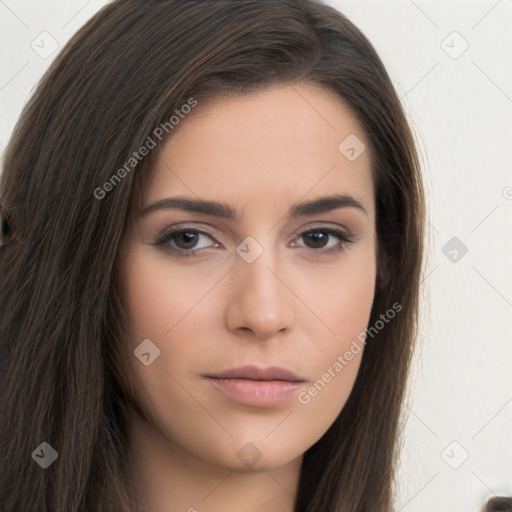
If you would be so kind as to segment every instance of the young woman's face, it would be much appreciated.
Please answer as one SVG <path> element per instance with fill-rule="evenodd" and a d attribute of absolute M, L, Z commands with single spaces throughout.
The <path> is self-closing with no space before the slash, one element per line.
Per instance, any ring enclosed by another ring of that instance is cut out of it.
<path fill-rule="evenodd" d="M 127 347 L 132 365 L 132 379 L 141 404 L 168 453 L 184 454 L 209 465 L 234 470 L 256 470 L 276 468 L 297 459 L 325 433 L 343 408 L 356 378 L 362 354 L 361 333 L 367 328 L 375 289 L 376 267 L 375 208 L 369 151 L 362 145 L 365 138 L 347 106 L 334 93 L 310 85 L 270 87 L 258 93 L 198 106 L 175 130 L 160 152 L 144 200 L 144 212 L 128 232 L 122 261 L 122 296 L 129 321 Z"/>

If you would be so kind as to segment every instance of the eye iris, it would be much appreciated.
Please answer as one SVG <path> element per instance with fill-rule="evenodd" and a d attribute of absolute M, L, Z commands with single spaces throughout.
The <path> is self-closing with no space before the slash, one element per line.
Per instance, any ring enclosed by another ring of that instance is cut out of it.
<path fill-rule="evenodd" d="M 311 232 L 313 233 L 308 233 L 304 235 L 307 238 L 311 238 L 309 239 L 313 241 L 313 248 L 320 248 L 324 247 L 328 237 L 328 234 L 323 232 Z"/>
<path fill-rule="evenodd" d="M 177 244 L 181 248 L 185 249 L 189 249 L 193 247 L 197 244 L 197 238 L 199 235 L 198 233 L 188 232 L 184 232 L 186 231 L 180 233 L 174 237 L 176 241 L 180 239 L 184 240 L 184 247 L 181 246 L 181 244 Z"/>

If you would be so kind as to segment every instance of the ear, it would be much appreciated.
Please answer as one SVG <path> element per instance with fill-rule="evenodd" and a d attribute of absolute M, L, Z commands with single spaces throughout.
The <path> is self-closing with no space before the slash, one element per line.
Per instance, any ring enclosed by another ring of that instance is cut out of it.
<path fill-rule="evenodd" d="M 6 208 L 0 205 L 0 247 L 7 244 L 15 239 L 15 233 L 14 224 L 12 220 L 12 217 L 9 213 Z"/>

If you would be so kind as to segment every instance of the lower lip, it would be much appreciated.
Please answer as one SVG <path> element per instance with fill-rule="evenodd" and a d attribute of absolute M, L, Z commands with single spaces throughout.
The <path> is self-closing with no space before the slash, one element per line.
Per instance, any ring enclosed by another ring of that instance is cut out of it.
<path fill-rule="evenodd" d="M 303 382 L 277 381 L 260 381 L 240 379 L 226 379 L 208 378 L 212 385 L 228 396 L 245 405 L 264 406 L 278 405 L 286 402 L 296 397 L 299 390 L 305 383 Z"/>

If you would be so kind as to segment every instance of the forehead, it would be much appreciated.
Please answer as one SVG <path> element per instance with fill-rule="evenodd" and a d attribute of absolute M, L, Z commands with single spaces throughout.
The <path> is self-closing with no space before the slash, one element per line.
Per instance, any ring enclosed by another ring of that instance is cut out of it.
<path fill-rule="evenodd" d="M 361 128 L 346 103 L 332 91 L 311 84 L 295 84 L 269 87 L 254 93 L 224 98 L 197 105 L 191 113 L 184 117 L 159 152 L 146 189 L 145 204 L 170 195 L 192 195 L 203 198 L 211 198 L 241 205 L 248 210 L 259 201 L 267 200 L 277 209 L 279 202 L 295 202 L 303 196 L 313 197 L 330 193 L 349 193 L 364 202 L 369 214 L 373 212 L 373 182 L 368 144 Z"/>

